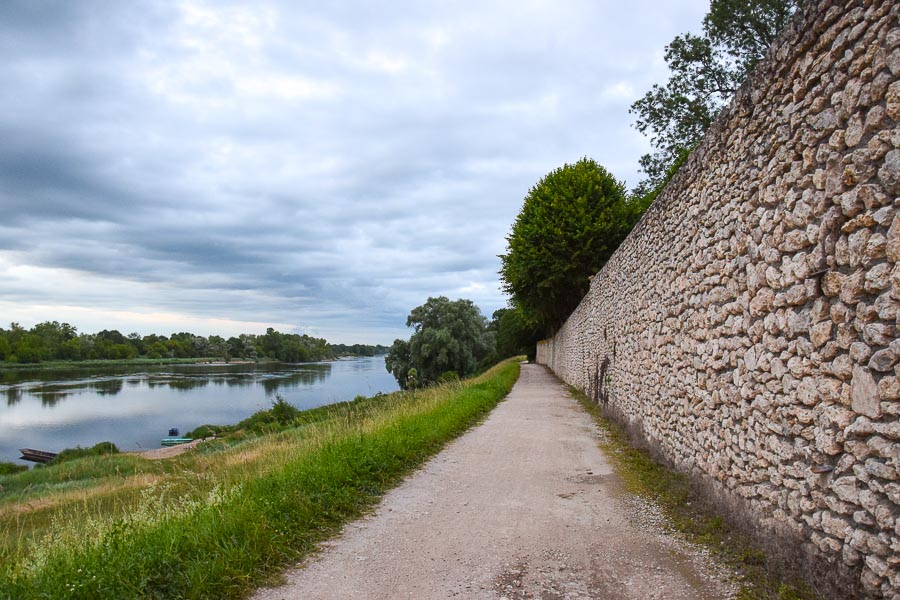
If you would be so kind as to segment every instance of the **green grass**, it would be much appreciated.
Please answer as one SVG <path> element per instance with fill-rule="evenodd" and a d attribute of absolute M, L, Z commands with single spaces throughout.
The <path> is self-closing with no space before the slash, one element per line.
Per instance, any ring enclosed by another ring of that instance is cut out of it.
<path fill-rule="evenodd" d="M 28 470 L 28 467 L 24 465 L 21 465 L 9 462 L 0 462 L 0 475 L 6 475 L 18 473 L 23 472 Z"/>
<path fill-rule="evenodd" d="M 781 568 L 748 536 L 731 527 L 724 518 L 707 507 L 700 491 L 693 486 L 686 475 L 672 471 L 654 460 L 648 452 L 633 446 L 626 431 L 603 415 L 601 408 L 577 389 L 569 387 L 570 393 L 592 417 L 605 433 L 600 445 L 613 462 L 616 472 L 624 482 L 626 491 L 655 502 L 662 510 L 675 530 L 692 542 L 705 546 L 721 560 L 740 574 L 739 600 L 813 600 L 818 597 L 807 583 L 796 577 L 783 577 Z"/>
<path fill-rule="evenodd" d="M 410 393 L 398 393 L 302 412 L 294 427 L 279 432 L 214 441 L 175 459 L 151 462 L 132 455 L 93 456 L 0 479 L 0 598 L 240 598 L 303 556 L 347 522 L 368 510 L 385 491 L 447 443 L 480 420 L 509 392 L 519 373 L 519 364 L 511 359 L 474 379 Z"/>

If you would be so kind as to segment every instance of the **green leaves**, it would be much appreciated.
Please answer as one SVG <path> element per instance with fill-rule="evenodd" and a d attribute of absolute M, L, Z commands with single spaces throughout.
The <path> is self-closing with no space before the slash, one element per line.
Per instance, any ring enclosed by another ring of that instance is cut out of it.
<path fill-rule="evenodd" d="M 591 159 L 584 158 L 572 165 L 566 165 L 550 173 L 531 189 L 507 239 L 508 253 L 500 256 L 502 263 L 501 274 L 504 290 L 512 296 L 513 303 L 520 311 L 526 322 L 547 334 L 562 324 L 588 290 L 589 277 L 599 271 L 628 233 L 638 217 L 627 203 L 624 185 Z"/>
<path fill-rule="evenodd" d="M 480 361 L 492 352 L 494 347 L 493 334 L 487 330 L 487 323 L 477 307 L 470 300 L 460 299 L 452 302 L 447 297 L 428 298 L 426 303 L 412 310 L 407 320 L 407 327 L 414 327 L 414 333 L 408 342 L 396 339 L 386 358 L 386 367 L 396 378 L 400 387 L 406 389 L 410 383 L 410 371 L 416 369 L 415 380 L 422 384 L 436 382 L 446 371 L 454 371 L 464 377 L 474 374 Z"/>
<path fill-rule="evenodd" d="M 644 194 L 655 188 L 660 188 L 667 180 L 667 172 L 685 151 L 695 146 L 720 111 L 781 31 L 799 5 L 801 0 L 712 0 L 709 12 L 703 20 L 704 35 L 685 34 L 677 37 L 665 48 L 665 59 L 672 74 L 665 86 L 655 85 L 641 98 L 632 104 L 630 112 L 637 115 L 634 127 L 650 137 L 655 152 L 642 157 L 640 164 L 649 179 L 639 184 L 637 194 Z"/>

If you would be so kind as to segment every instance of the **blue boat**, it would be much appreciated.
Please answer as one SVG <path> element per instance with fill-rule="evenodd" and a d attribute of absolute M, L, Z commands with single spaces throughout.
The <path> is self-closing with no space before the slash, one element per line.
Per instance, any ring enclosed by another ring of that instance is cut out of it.
<path fill-rule="evenodd" d="M 166 437 L 161 439 L 161 446 L 172 446 L 192 442 L 194 438 L 178 437 Z"/>

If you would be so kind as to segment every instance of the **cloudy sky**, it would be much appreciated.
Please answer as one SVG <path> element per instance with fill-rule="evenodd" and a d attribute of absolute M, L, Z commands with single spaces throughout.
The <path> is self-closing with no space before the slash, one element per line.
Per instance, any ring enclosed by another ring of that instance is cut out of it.
<path fill-rule="evenodd" d="M 506 236 L 529 188 L 550 170 L 589 155 L 631 186 L 638 182 L 638 157 L 650 148 L 633 126 L 627 107 L 654 83 L 666 80 L 663 47 L 677 33 L 699 30 L 706 0 L 607 0 L 391 2 L 216 2 L 4 0 L 0 5 L 0 327 L 16 320 L 27 327 L 44 320 L 68 321 L 86 333 L 112 327 L 127 332 L 260 333 L 267 327 L 322 336 L 334 342 L 386 343 L 407 335 L 405 315 L 431 295 L 472 298 L 487 316 L 505 304 L 497 274 Z"/>

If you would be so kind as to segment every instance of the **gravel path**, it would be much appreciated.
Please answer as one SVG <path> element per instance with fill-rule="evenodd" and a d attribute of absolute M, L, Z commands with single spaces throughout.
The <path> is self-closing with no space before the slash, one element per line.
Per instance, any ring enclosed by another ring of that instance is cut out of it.
<path fill-rule="evenodd" d="M 286 575 L 286 586 L 258 590 L 256 600 L 374 598 L 483 598 L 723 599 L 735 595 L 727 573 L 713 564 L 706 554 L 667 535 L 662 529 L 663 519 L 648 505 L 621 492 L 619 482 L 598 446 L 598 429 L 557 380 L 543 366 L 523 365 L 521 376 L 508 398 L 498 406 L 484 423 L 452 443 L 422 469 L 388 494 L 372 515 L 347 526 L 339 538 L 324 545 L 320 553 Z"/>

